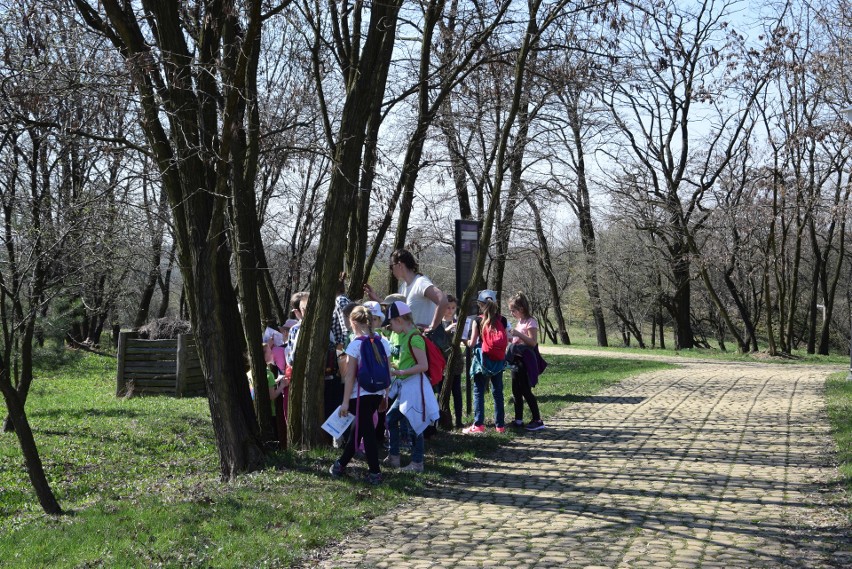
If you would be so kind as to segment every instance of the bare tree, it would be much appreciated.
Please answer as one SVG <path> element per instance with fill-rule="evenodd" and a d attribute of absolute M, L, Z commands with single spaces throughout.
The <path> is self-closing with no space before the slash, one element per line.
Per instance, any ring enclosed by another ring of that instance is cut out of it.
<path fill-rule="evenodd" d="M 258 46 L 263 18 L 260 2 L 178 5 L 171 2 L 145 2 L 140 13 L 114 0 L 103 1 L 96 7 L 83 0 L 73 0 L 78 13 L 91 29 L 104 36 L 125 59 L 138 92 L 145 135 L 154 155 L 172 207 L 178 253 L 194 331 L 200 351 L 223 478 L 230 479 L 239 473 L 256 469 L 263 463 L 256 418 L 245 382 L 243 354 L 247 339 L 255 378 L 261 378 L 260 329 L 255 290 L 243 285 L 241 291 L 244 305 L 242 325 L 230 272 L 231 245 L 228 238 L 228 206 L 237 208 L 236 219 L 248 202 L 246 192 L 254 204 L 251 165 L 244 165 L 245 133 L 256 137 L 256 122 L 246 108 L 251 102 Z M 235 229 L 237 262 L 242 278 L 252 269 L 246 258 L 254 254 L 242 248 L 252 244 L 253 232 L 250 228 Z M 256 389 L 261 414 L 266 389 Z M 242 326 L 244 334 L 232 334 Z"/>
<path fill-rule="evenodd" d="M 348 64 L 345 68 L 348 87 L 336 138 L 332 134 L 330 120 L 326 120 L 326 134 L 334 149 L 332 169 L 317 253 L 316 277 L 311 292 L 306 316 L 299 334 L 299 347 L 294 365 L 290 402 L 289 440 L 309 448 L 320 441 L 321 433 L 317 427 L 322 421 L 322 382 L 315 379 L 323 376 L 329 344 L 328 333 L 331 323 L 333 300 L 336 293 L 339 272 L 343 262 L 345 233 L 339 230 L 346 227 L 350 209 L 354 203 L 367 133 L 367 124 L 375 106 L 381 103 L 385 89 L 386 71 L 390 63 L 396 35 L 396 23 L 401 0 L 374 5 L 370 11 L 364 39 L 340 46 Z M 362 31 L 360 27 L 364 6 L 356 5 L 351 13 L 343 12 L 341 21 L 333 12 L 331 20 L 333 26 L 344 25 L 335 32 L 342 37 L 340 30 L 345 29 L 349 37 L 360 39 Z M 303 5 L 303 10 L 312 16 L 314 32 L 320 38 L 319 15 L 312 13 L 309 5 Z M 353 29 L 347 28 L 351 20 Z"/>
<path fill-rule="evenodd" d="M 664 225 L 657 224 L 653 229 L 667 251 L 674 289 L 667 304 L 675 322 L 677 348 L 691 348 L 694 344 L 691 306 L 692 258 L 697 252 L 692 231 L 700 226 L 705 196 L 748 133 L 749 113 L 769 78 L 774 59 L 771 45 L 764 54 L 743 47 L 741 38 L 728 24 L 732 4 L 707 0 L 694 7 L 685 8 L 674 2 L 641 4 L 624 19 L 628 22 L 619 37 L 620 60 L 614 70 L 620 76 L 604 99 L 624 136 L 636 170 L 641 170 L 649 186 L 631 185 L 640 201 L 653 204 L 665 214 Z M 732 334 L 737 331 L 726 309 L 712 289 L 710 278 L 701 270 L 702 279 Z M 714 118 L 708 124 L 709 132 L 698 134 L 690 130 L 691 119 L 697 114 Z M 698 137 L 702 139 L 700 155 L 692 152 Z M 722 74 L 716 70 L 721 61 L 729 62 Z M 743 94 L 735 92 L 738 85 Z"/>

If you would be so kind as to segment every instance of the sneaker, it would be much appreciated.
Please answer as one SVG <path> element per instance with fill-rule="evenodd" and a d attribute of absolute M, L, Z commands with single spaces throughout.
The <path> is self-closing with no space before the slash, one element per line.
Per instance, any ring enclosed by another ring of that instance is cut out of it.
<path fill-rule="evenodd" d="M 486 432 L 486 429 L 484 425 L 476 425 L 474 424 L 467 428 L 463 429 L 463 434 L 481 434 Z"/>
<path fill-rule="evenodd" d="M 509 424 L 514 428 L 523 428 L 524 424 L 522 419 L 515 419 Z"/>
<path fill-rule="evenodd" d="M 504 426 L 496 426 L 495 429 L 497 433 L 505 433 L 506 429 Z"/>
<path fill-rule="evenodd" d="M 412 461 L 405 467 L 401 469 L 401 472 L 412 473 L 422 473 L 424 470 L 424 462 L 414 462 Z"/>
<path fill-rule="evenodd" d="M 388 455 L 382 462 L 383 466 L 393 468 L 400 468 L 400 455 Z"/>
<path fill-rule="evenodd" d="M 330 466 L 329 471 L 330 475 L 335 478 L 342 478 L 345 474 L 345 468 L 339 464 L 339 460 L 335 460 L 335 462 Z"/>
<path fill-rule="evenodd" d="M 381 473 L 372 473 L 368 472 L 364 477 L 364 481 L 368 484 L 373 486 L 377 486 L 383 482 L 383 477 Z"/>
<path fill-rule="evenodd" d="M 536 431 L 541 430 L 545 428 L 545 426 L 542 420 L 537 421 L 532 421 L 526 425 L 525 429 L 528 431 Z"/>

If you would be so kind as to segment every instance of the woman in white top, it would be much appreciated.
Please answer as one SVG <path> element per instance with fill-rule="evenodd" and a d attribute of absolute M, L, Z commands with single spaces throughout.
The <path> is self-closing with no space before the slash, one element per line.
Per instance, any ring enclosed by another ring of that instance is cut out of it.
<path fill-rule="evenodd" d="M 411 310 L 415 325 L 422 331 L 443 350 L 447 345 L 446 336 L 441 322 L 447 306 L 447 296 L 427 277 L 420 273 L 418 264 L 412 253 L 404 249 L 397 249 L 390 256 L 390 268 L 395 278 L 401 282 L 399 292 L 405 296 L 405 303 Z M 364 291 L 373 301 L 381 301 L 369 284 L 365 284 Z"/>
<path fill-rule="evenodd" d="M 373 420 L 373 416 L 382 403 L 386 393 L 386 389 L 376 392 L 369 392 L 357 385 L 356 377 L 360 362 L 362 337 L 372 338 L 377 346 L 384 351 L 386 357 L 391 355 L 391 347 L 387 340 L 375 331 L 372 324 L 372 315 L 369 309 L 363 306 L 358 306 L 350 313 L 349 320 L 356 337 L 346 348 L 343 367 L 344 373 L 344 391 L 339 414 L 344 417 L 350 413 L 350 408 L 357 405 L 357 437 L 363 439 L 369 471 L 366 477 L 367 483 L 375 485 L 381 483 L 382 478 L 378 456 L 378 448 Z M 348 439 L 341 456 L 331 467 L 329 471 L 333 477 L 344 477 L 346 466 L 356 453 L 356 425 L 349 429 Z"/>

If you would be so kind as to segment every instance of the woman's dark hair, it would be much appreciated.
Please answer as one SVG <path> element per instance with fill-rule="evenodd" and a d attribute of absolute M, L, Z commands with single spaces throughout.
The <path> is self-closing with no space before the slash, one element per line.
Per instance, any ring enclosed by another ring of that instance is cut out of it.
<path fill-rule="evenodd" d="M 391 265 L 401 262 L 410 270 L 416 274 L 420 274 L 418 264 L 412 253 L 405 249 L 397 249 L 391 254 L 390 261 Z"/>

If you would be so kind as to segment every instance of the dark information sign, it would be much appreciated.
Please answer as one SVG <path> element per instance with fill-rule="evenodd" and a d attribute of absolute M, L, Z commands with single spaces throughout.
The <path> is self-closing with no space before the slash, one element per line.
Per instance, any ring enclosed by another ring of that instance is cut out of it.
<path fill-rule="evenodd" d="M 481 222 L 473 220 L 455 220 L 455 253 L 456 275 L 456 296 L 460 302 L 464 292 L 470 281 L 477 258 L 481 228 Z"/>

